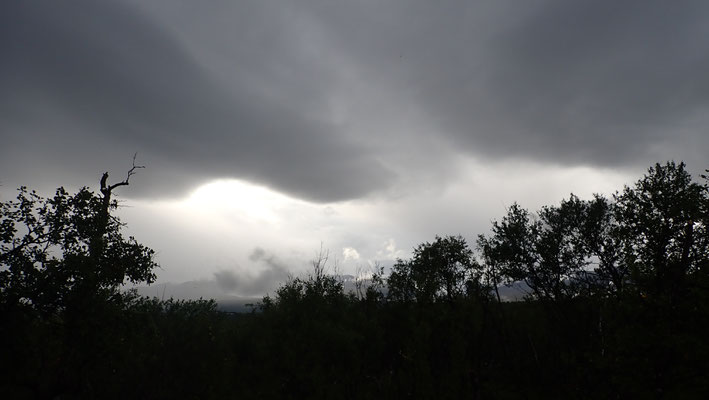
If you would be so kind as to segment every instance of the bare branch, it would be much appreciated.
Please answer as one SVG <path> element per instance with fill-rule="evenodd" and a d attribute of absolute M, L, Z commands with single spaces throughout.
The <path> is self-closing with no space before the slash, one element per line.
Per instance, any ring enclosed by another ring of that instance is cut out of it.
<path fill-rule="evenodd" d="M 316 254 L 315 259 L 312 260 L 311 263 L 313 267 L 313 273 L 315 278 L 320 279 L 325 275 L 326 271 L 326 265 L 329 258 L 329 250 L 325 250 L 321 241 L 320 251 Z"/>
<path fill-rule="evenodd" d="M 125 186 L 129 185 L 129 181 L 130 177 L 136 173 L 136 169 L 142 169 L 146 167 L 142 165 L 136 165 L 137 152 L 133 155 L 132 166 L 128 171 L 127 176 L 125 180 L 114 184 L 106 188 L 106 178 L 108 177 L 108 173 L 106 172 L 103 177 L 101 181 L 102 193 L 105 187 L 109 192 L 116 188 L 121 186 Z"/>
<path fill-rule="evenodd" d="M 131 176 L 135 174 L 137 169 L 146 168 L 141 165 L 136 165 L 136 161 L 137 153 L 135 153 L 132 162 L 132 166 L 128 171 L 126 179 L 123 181 L 110 185 L 106 182 L 109 176 L 108 172 L 104 173 L 100 181 L 101 188 L 101 192 L 103 195 L 98 224 L 99 228 L 96 236 L 92 239 L 91 248 L 91 253 L 94 258 L 98 258 L 103 248 L 103 236 L 107 228 L 109 220 L 109 210 L 111 207 L 111 199 L 112 191 L 118 187 L 129 185 L 129 180 Z"/>

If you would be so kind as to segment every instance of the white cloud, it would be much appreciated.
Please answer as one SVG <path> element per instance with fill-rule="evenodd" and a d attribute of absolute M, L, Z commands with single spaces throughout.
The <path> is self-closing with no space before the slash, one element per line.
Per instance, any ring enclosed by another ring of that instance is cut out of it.
<path fill-rule="evenodd" d="M 376 254 L 378 260 L 382 260 L 391 261 L 404 257 L 405 253 L 401 250 L 397 248 L 395 238 L 390 238 L 385 242 L 384 242 L 383 246 Z"/>
<path fill-rule="evenodd" d="M 342 252 L 345 261 L 349 260 L 353 260 L 356 261 L 360 259 L 360 255 L 357 250 L 351 247 L 345 247 Z"/>

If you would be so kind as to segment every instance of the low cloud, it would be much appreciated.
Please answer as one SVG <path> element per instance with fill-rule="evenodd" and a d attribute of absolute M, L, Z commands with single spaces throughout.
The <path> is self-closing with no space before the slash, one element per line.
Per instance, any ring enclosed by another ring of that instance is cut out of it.
<path fill-rule="evenodd" d="M 257 247 L 251 253 L 249 260 L 260 265 L 262 268 L 256 271 L 240 269 L 236 270 L 229 270 L 225 269 L 214 273 L 214 277 L 220 290 L 242 296 L 253 296 L 262 295 L 277 288 L 282 283 L 288 279 L 289 275 L 288 269 L 277 259 L 275 255 L 267 253 L 264 249 Z"/>
<path fill-rule="evenodd" d="M 216 281 L 219 288 L 220 289 L 225 292 L 233 292 L 239 287 L 239 283 L 240 279 L 234 271 L 228 270 L 220 270 L 222 271 L 215 272 L 214 275 Z"/>
<path fill-rule="evenodd" d="M 353 261 L 359 260 L 361 256 L 360 255 L 358 251 L 354 248 L 350 247 L 346 247 L 344 248 L 343 249 L 343 256 L 345 261 L 350 260 L 355 260 Z"/>

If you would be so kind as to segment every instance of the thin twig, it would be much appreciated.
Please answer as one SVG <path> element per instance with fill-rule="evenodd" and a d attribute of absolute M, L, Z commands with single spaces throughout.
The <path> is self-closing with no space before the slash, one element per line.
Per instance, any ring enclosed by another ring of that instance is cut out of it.
<path fill-rule="evenodd" d="M 114 189 L 121 186 L 125 186 L 129 185 L 129 181 L 130 177 L 136 173 L 136 169 L 143 169 L 146 167 L 142 165 L 136 165 L 137 152 L 133 155 L 132 166 L 128 171 L 127 176 L 125 180 L 114 184 L 109 186 L 105 186 L 107 185 L 106 181 L 108 177 L 108 172 L 104 173 L 104 174 L 101 180 L 101 191 L 105 193 L 105 191 L 110 192 Z"/>

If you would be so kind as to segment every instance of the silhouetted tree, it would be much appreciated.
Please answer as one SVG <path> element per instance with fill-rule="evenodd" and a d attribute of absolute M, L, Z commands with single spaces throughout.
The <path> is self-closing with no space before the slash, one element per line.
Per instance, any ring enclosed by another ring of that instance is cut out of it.
<path fill-rule="evenodd" d="M 107 183 L 108 173 L 104 174 L 101 180 L 101 197 L 85 187 L 72 196 L 60 187 L 52 198 L 43 198 L 34 191 L 28 191 L 26 187 L 21 187 L 15 200 L 0 203 L 0 301 L 5 306 L 23 306 L 47 313 L 52 313 L 102 298 L 119 297 L 118 287 L 127 281 L 152 283 L 155 278 L 153 271 L 157 265 L 153 259 L 154 251 L 136 242 L 133 237 L 125 238 L 120 231 L 122 226 L 119 219 L 109 213 L 117 207 L 117 202 L 111 198 L 113 190 L 121 186 L 128 185 L 130 177 L 138 167 L 134 164 L 124 181 L 111 185 Z"/>
<path fill-rule="evenodd" d="M 477 245 L 481 249 L 488 273 L 492 276 L 492 281 L 496 284 L 511 284 L 518 281 L 525 281 L 537 297 L 543 297 L 545 293 L 542 283 L 538 277 L 539 257 L 536 253 L 536 234 L 540 229 L 538 221 L 533 221 L 528 211 L 515 202 L 508 210 L 507 215 L 503 217 L 501 221 L 493 221 L 492 234 L 489 238 L 480 234 Z"/>
<path fill-rule="evenodd" d="M 329 253 L 321 248 L 319 252 L 311 263 L 313 269 L 311 273 L 305 278 L 296 277 L 291 279 L 276 290 L 274 297 L 269 296 L 265 296 L 262 301 L 261 308 L 265 309 L 297 307 L 304 303 L 320 306 L 326 304 L 330 305 L 335 304 L 340 304 L 346 297 L 343 284 L 337 277 L 327 273 L 328 268 L 327 264 L 329 257 Z"/>
<path fill-rule="evenodd" d="M 394 300 L 403 301 L 434 302 L 440 300 L 453 300 L 480 286 L 480 279 L 479 268 L 465 240 L 460 236 L 437 237 L 434 242 L 421 244 L 414 251 L 412 260 L 398 260 L 394 266 L 388 280 L 389 297 Z"/>
<path fill-rule="evenodd" d="M 644 295 L 670 296 L 670 301 L 685 292 L 687 288 L 687 279 L 691 274 L 706 273 L 707 263 L 709 259 L 709 235 L 707 223 L 707 205 L 709 201 L 709 192 L 707 186 L 693 182 L 683 163 L 668 162 L 664 165 L 657 164 L 649 169 L 647 174 L 632 187 L 625 187 L 623 191 L 615 196 L 617 215 L 623 242 L 623 259 L 631 273 L 632 279 Z"/>
<path fill-rule="evenodd" d="M 53 197 L 45 198 L 25 187 L 19 188 L 16 199 L 0 203 L 0 313 L 7 324 L 0 329 L 0 335 L 13 351 L 7 353 L 9 366 L 2 368 L 0 386 L 17 396 L 30 387 L 35 398 L 77 397 L 106 398 L 104 389 L 116 383 L 107 377 L 121 369 L 124 358 L 115 351 L 127 337 L 123 324 L 129 322 L 124 313 L 133 297 L 119 290 L 125 282 L 152 283 L 155 278 L 154 252 L 131 237 L 125 238 L 121 232 L 122 224 L 111 212 L 119 206 L 113 196 L 115 188 L 127 185 L 138 167 L 134 163 L 125 180 L 114 184 L 108 184 L 108 173 L 103 173 L 99 195 L 84 187 L 72 195 L 63 188 L 57 189 Z M 127 376 L 129 371 L 121 371 L 122 376 Z"/>
<path fill-rule="evenodd" d="M 509 208 L 506 216 L 500 221 L 493 222 L 492 234 L 489 238 L 481 234 L 478 239 L 478 247 L 481 252 L 489 279 L 496 285 L 523 281 L 530 287 L 535 298 L 555 300 L 574 297 L 589 290 L 589 285 L 597 285 L 598 277 L 589 267 L 595 249 L 602 256 L 604 268 L 607 260 L 608 245 L 605 241 L 607 214 L 604 201 L 600 197 L 594 202 L 583 201 L 573 194 L 568 199 L 563 201 L 557 206 L 545 206 L 534 216 L 515 203 Z M 591 215 L 596 219 L 592 222 L 588 222 Z"/>
<path fill-rule="evenodd" d="M 586 217 L 581 227 L 582 238 L 590 256 L 596 259 L 590 260 L 593 267 L 593 275 L 589 275 L 587 282 L 595 293 L 621 295 L 629 278 L 629 270 L 624 258 L 624 246 L 626 242 L 618 221 L 618 209 L 614 201 L 609 200 L 601 195 L 594 195 L 593 199 L 587 202 Z"/>

